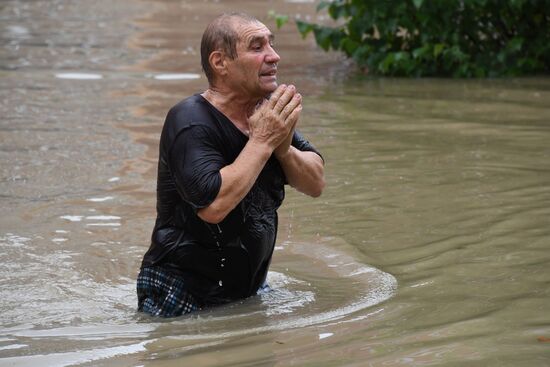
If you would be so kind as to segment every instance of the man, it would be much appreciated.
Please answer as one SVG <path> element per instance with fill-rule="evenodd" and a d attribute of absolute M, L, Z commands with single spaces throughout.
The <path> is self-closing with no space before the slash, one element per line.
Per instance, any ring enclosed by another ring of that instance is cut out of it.
<path fill-rule="evenodd" d="M 276 74 L 280 58 L 273 48 L 273 35 L 265 25 L 248 15 L 235 13 L 218 16 L 205 30 L 201 43 L 201 62 L 210 87 L 203 93 L 192 96 L 180 102 L 169 111 L 161 134 L 157 189 L 157 218 L 153 232 L 151 245 L 144 257 L 137 283 L 138 309 L 151 315 L 169 317 L 194 311 L 206 306 L 224 303 L 254 295 L 264 284 L 274 248 L 277 230 L 277 210 L 283 201 L 285 182 L 309 196 L 318 197 L 324 188 L 323 160 L 313 146 L 295 130 L 302 108 L 302 98 L 293 85 L 278 85 Z"/>

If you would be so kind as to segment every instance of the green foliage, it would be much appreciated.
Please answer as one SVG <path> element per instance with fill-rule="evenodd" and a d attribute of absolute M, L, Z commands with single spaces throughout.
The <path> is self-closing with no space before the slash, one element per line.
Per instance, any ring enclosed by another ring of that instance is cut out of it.
<path fill-rule="evenodd" d="M 289 16 L 287 15 L 275 13 L 275 11 L 271 10 L 268 13 L 268 18 L 270 19 L 274 19 L 276 23 L 277 28 L 279 29 L 288 22 L 289 18 Z"/>
<path fill-rule="evenodd" d="M 548 73 L 550 69 L 550 0 L 440 0 L 436 1 L 412 0 L 395 1 L 381 0 L 335 0 L 320 2 L 317 11 L 324 9 L 341 26 L 331 27 L 296 20 L 297 26 L 303 37 L 313 32 L 317 44 L 325 50 L 339 50 L 354 59 L 359 66 L 377 74 L 403 76 L 443 76 L 466 77 L 507 76 L 540 73 Z"/>

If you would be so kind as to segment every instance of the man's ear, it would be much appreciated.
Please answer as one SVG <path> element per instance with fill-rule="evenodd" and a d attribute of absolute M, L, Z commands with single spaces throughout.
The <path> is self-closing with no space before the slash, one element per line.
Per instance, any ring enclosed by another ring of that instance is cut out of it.
<path fill-rule="evenodd" d="M 222 76 L 227 74 L 227 65 L 226 58 L 225 54 L 221 51 L 214 51 L 210 54 L 209 58 L 209 62 L 214 72 L 218 75 L 222 75 Z"/>

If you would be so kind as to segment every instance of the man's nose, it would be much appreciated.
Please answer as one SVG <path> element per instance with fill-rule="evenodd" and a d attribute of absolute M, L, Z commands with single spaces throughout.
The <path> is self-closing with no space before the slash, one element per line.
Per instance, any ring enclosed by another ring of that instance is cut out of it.
<path fill-rule="evenodd" d="M 274 47 L 269 46 L 269 52 L 267 56 L 266 57 L 266 62 L 269 63 L 277 63 L 279 62 L 281 58 L 273 48 Z"/>

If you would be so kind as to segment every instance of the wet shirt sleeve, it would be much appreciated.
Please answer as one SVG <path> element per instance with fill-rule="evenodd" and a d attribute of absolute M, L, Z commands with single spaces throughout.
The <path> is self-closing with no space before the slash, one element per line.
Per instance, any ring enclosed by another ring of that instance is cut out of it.
<path fill-rule="evenodd" d="M 221 176 L 220 171 L 226 164 L 225 160 L 215 142 L 215 137 L 211 131 L 206 127 L 199 125 L 193 125 L 180 132 L 174 141 L 169 156 L 169 163 L 177 189 L 181 197 L 195 209 L 199 209 L 207 206 L 216 198 L 221 186 Z"/>
<path fill-rule="evenodd" d="M 317 149 L 307 140 L 305 138 L 302 134 L 297 131 L 295 131 L 291 145 L 301 151 L 310 151 L 315 153 L 320 156 L 323 161 L 325 161 L 323 157 Z"/>

